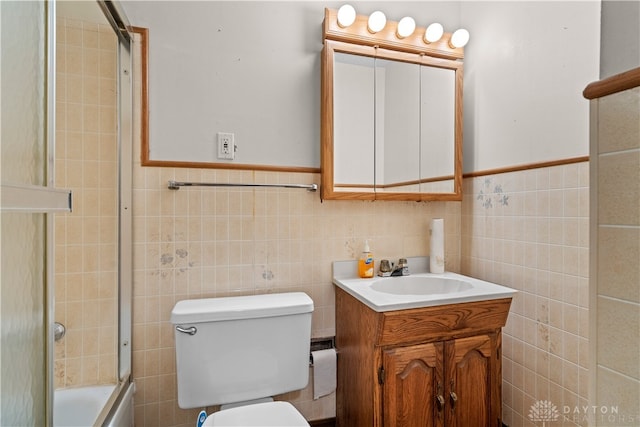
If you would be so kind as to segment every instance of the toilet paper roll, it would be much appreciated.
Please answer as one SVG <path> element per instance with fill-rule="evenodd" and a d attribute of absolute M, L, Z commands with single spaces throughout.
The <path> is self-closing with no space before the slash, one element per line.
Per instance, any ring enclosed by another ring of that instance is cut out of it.
<path fill-rule="evenodd" d="M 430 254 L 429 258 L 430 262 L 430 272 L 438 274 L 444 273 L 445 262 L 444 251 L 444 219 L 433 219 L 431 223 L 430 250 Z"/>
<path fill-rule="evenodd" d="M 323 396 L 330 394 L 336 390 L 336 365 L 337 357 L 335 349 L 326 349 L 311 352 L 313 363 L 313 383 L 314 400 L 316 400 Z"/>

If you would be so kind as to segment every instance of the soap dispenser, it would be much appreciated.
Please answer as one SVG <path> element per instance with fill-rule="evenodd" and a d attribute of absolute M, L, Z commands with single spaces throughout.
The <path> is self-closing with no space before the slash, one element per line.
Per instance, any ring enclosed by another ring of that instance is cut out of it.
<path fill-rule="evenodd" d="M 370 250 L 368 239 L 365 243 L 362 253 L 358 262 L 358 272 L 360 278 L 373 278 L 374 274 L 374 262 L 373 255 Z"/>

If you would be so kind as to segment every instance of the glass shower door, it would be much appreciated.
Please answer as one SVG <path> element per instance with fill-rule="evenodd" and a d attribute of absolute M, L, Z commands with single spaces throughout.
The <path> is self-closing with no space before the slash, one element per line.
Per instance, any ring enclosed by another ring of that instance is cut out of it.
<path fill-rule="evenodd" d="M 1 84 L 0 163 L 0 240 L 1 244 L 0 303 L 0 425 L 49 425 L 51 418 L 51 374 L 48 368 L 52 349 L 47 345 L 53 332 L 49 330 L 50 314 L 47 309 L 50 289 L 46 279 L 48 275 L 47 247 L 52 221 L 50 212 L 69 211 L 71 201 L 69 192 L 52 189 L 49 185 L 48 150 L 53 109 L 46 104 L 54 94 L 46 76 L 51 75 L 51 40 L 48 34 L 53 3 L 43 2 L 4 2 L 0 3 Z"/>

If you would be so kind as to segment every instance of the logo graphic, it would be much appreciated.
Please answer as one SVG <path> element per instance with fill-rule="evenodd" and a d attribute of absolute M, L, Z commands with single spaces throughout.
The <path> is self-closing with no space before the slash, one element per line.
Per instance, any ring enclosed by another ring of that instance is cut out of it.
<path fill-rule="evenodd" d="M 529 419 L 534 422 L 542 422 L 543 427 L 546 425 L 546 422 L 557 421 L 560 415 L 560 414 L 557 408 L 551 401 L 543 400 L 539 400 L 532 405 L 529 411 Z"/>

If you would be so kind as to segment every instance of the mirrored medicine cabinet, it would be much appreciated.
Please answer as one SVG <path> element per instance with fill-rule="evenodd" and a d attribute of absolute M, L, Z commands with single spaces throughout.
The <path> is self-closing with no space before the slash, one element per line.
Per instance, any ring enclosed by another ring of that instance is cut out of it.
<path fill-rule="evenodd" d="M 462 117 L 463 55 L 462 48 L 450 48 L 444 36 L 442 41 L 428 44 L 423 41 L 424 29 L 417 28 L 413 36 L 399 40 L 395 34 L 397 24 L 389 21 L 383 31 L 372 35 L 366 28 L 367 17 L 358 16 L 352 26 L 343 29 L 337 23 L 337 12 L 326 8 L 323 28 L 322 77 L 322 117 L 321 138 L 322 198 L 348 200 L 407 200 L 411 201 L 460 200 L 462 180 Z"/>

